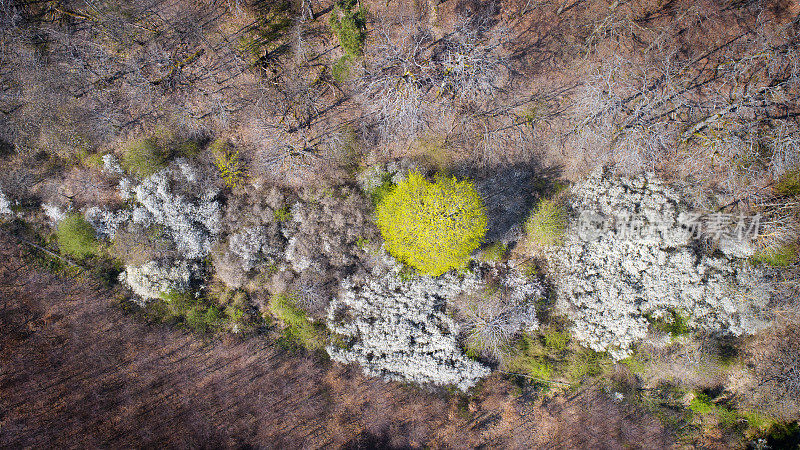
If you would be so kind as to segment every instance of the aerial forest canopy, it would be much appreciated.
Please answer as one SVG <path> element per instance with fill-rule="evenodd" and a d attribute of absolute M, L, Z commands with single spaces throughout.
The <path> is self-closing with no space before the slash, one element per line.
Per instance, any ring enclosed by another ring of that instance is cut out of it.
<path fill-rule="evenodd" d="M 418 0 L 0 0 L 0 447 L 193 447 L 792 448 L 800 444 L 800 146 L 800 8 L 796 1 Z"/>

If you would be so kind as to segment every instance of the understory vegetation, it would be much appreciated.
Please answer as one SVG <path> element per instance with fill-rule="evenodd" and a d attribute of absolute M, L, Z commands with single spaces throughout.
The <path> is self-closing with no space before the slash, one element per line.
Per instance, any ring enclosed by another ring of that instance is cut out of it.
<path fill-rule="evenodd" d="M 0 0 L 0 254 L 1 389 L 0 447 L 57 447 L 80 435 L 88 446 L 138 446 L 115 429 L 117 421 L 164 432 L 146 418 L 158 403 L 189 411 L 194 393 L 211 392 L 219 410 L 179 415 L 195 440 L 137 437 L 144 446 L 611 448 L 779 448 L 800 442 L 800 96 L 800 8 L 793 2 L 513 1 L 238 0 L 189 2 Z M 36 396 L 61 384 L 102 403 L 118 394 L 154 397 L 146 407 L 116 410 L 114 425 L 61 399 L 45 412 Z M 167 380 L 128 393 L 125 380 L 159 370 L 139 360 L 163 352 L 200 365 L 185 391 L 160 390 Z M 269 371 L 269 386 L 245 387 Z M 231 363 L 219 349 L 233 349 L 239 357 Z M 223 369 L 236 371 L 236 380 L 217 375 Z M 60 423 L 64 433 L 39 432 Z M 84 320 L 98 329 L 79 329 Z"/>
<path fill-rule="evenodd" d="M 97 249 L 97 241 L 94 228 L 80 215 L 70 215 L 59 222 L 57 226 L 56 233 L 59 246 L 62 251 L 69 255 L 81 258 L 94 254 Z"/>
<path fill-rule="evenodd" d="M 539 203 L 534 211 L 525 223 L 525 229 L 527 237 L 532 244 L 539 247 L 545 247 L 558 244 L 563 238 L 564 231 L 566 223 L 566 214 L 563 210 L 563 206 L 559 205 L 555 200 L 548 199 Z"/>
<path fill-rule="evenodd" d="M 273 298 L 269 305 L 269 309 L 276 319 L 280 321 L 285 327 L 287 339 L 308 349 L 313 350 L 323 349 L 326 344 L 326 337 L 325 328 L 317 324 L 312 323 L 304 310 L 296 306 L 297 300 L 288 294 L 282 294 Z"/>

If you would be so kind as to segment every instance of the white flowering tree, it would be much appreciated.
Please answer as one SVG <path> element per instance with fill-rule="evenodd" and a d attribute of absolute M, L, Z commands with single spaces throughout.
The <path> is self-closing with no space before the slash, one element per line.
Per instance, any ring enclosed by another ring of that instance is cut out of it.
<path fill-rule="evenodd" d="M 328 328 L 352 341 L 347 347 L 329 346 L 327 350 L 332 359 L 344 363 L 357 362 L 368 375 L 385 377 L 386 379 L 444 386 L 451 385 L 465 391 L 490 372 L 489 368 L 464 356 L 457 343 L 458 326 L 443 310 L 445 301 L 468 289 L 475 289 L 477 280 L 460 280 L 448 275 L 438 278 L 422 277 L 402 282 L 394 272 L 371 280 L 362 286 L 353 286 L 349 278 L 342 283 L 342 295 L 331 303 L 328 310 Z"/>
<path fill-rule="evenodd" d="M 133 209 L 133 221 L 144 225 L 159 224 L 165 226 L 171 233 L 181 254 L 189 259 L 202 258 L 208 254 L 215 239 L 220 230 L 222 214 L 219 203 L 215 200 L 216 192 L 207 190 L 199 199 L 192 201 L 171 191 L 170 184 L 170 173 L 167 168 L 150 176 L 134 189 L 136 201 L 140 204 Z"/>
<path fill-rule="evenodd" d="M 120 280 L 126 283 L 133 291 L 145 301 L 159 298 L 172 291 L 186 291 L 189 287 L 191 273 L 189 265 L 186 261 L 177 261 L 169 264 L 150 261 L 140 266 L 126 266 L 125 271 L 120 274 Z"/>
<path fill-rule="evenodd" d="M 695 231 L 687 220 L 687 205 L 679 191 L 666 185 L 653 175 L 635 178 L 619 177 L 598 170 L 587 180 L 574 188 L 571 204 L 577 218 L 569 224 L 564 246 L 551 252 L 549 258 L 557 271 L 556 282 L 558 294 L 558 307 L 574 320 L 573 337 L 597 351 L 609 351 L 615 358 L 626 358 L 633 344 L 647 336 L 650 318 L 667 317 L 675 312 L 686 315 L 689 326 L 739 335 L 754 332 L 765 326 L 764 315 L 771 296 L 759 271 L 741 257 L 741 246 L 720 245 L 729 255 L 712 255 L 699 251 Z"/>

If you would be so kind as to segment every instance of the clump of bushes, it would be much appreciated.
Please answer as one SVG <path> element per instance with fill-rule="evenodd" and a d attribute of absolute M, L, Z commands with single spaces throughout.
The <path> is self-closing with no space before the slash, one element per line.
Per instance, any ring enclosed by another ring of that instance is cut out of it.
<path fill-rule="evenodd" d="M 542 328 L 539 333 L 523 335 L 510 350 L 505 360 L 506 366 L 513 372 L 528 376 L 541 381 L 556 381 L 566 383 L 578 383 L 586 377 L 594 377 L 607 372 L 612 364 L 611 359 L 607 354 L 594 351 L 581 346 L 571 338 L 569 333 L 556 324 L 552 324 L 547 327 Z"/>
<path fill-rule="evenodd" d="M 59 223 L 56 232 L 57 241 L 62 252 L 78 258 L 83 258 L 95 254 L 98 248 L 98 244 L 94 229 L 81 215 L 75 214 L 68 216 Z"/>
<path fill-rule="evenodd" d="M 778 246 L 765 248 L 755 253 L 752 258 L 755 262 L 765 264 L 774 267 L 787 267 L 797 260 L 798 256 L 798 251 L 796 246 L 788 244 Z"/>
<path fill-rule="evenodd" d="M 191 157 L 197 154 L 200 149 L 200 142 L 193 139 L 181 139 L 171 133 L 159 132 L 150 137 L 134 141 L 122 150 L 121 166 L 124 170 L 141 178 L 145 178 L 155 173 L 164 167 L 169 159 L 180 156 Z"/>
<path fill-rule="evenodd" d="M 456 387 L 464 392 L 490 373 L 489 368 L 464 356 L 458 344 L 457 335 L 459 328 L 451 316 L 441 309 L 441 304 L 461 296 L 476 286 L 477 277 L 466 276 L 462 280 L 452 273 L 437 278 L 419 277 L 401 282 L 393 270 L 365 285 L 349 276 L 342 281 L 340 293 L 328 306 L 327 326 L 344 345 L 330 345 L 326 349 L 332 360 L 345 364 L 358 363 L 368 376 L 380 376 L 390 380 Z"/>
<path fill-rule="evenodd" d="M 219 305 L 209 303 L 206 299 L 196 297 L 191 291 L 181 290 L 170 290 L 161 294 L 161 298 L 164 302 L 163 306 L 167 310 L 160 312 L 161 320 L 170 320 L 181 324 L 198 333 L 212 333 L 223 328 L 231 319 Z"/>
<path fill-rule="evenodd" d="M 772 418 L 766 415 L 756 412 L 738 409 L 733 405 L 729 404 L 727 405 L 713 400 L 709 395 L 704 392 L 696 392 L 690 403 L 688 409 L 705 423 L 709 419 L 713 419 L 719 427 L 730 429 L 733 428 L 739 428 L 746 432 L 746 434 L 751 436 L 762 433 L 776 423 Z"/>
<path fill-rule="evenodd" d="M 774 187 L 774 191 L 781 196 L 793 196 L 800 195 L 800 167 L 799 169 L 785 173 L 776 183 Z"/>
<path fill-rule="evenodd" d="M 286 336 L 289 340 L 310 350 L 319 350 L 324 348 L 326 344 L 326 332 L 324 327 L 320 325 L 312 323 L 309 319 L 305 311 L 296 306 L 296 299 L 290 295 L 285 293 L 274 296 L 269 303 L 269 311 L 273 316 L 285 325 Z"/>
<path fill-rule="evenodd" d="M 366 11 L 361 7 L 356 8 L 357 4 L 357 0 L 340 0 L 335 6 L 333 13 L 330 17 L 330 24 L 347 56 L 354 57 L 361 56 L 363 43 L 366 35 L 365 31 L 366 27 Z"/>
<path fill-rule="evenodd" d="M 486 210 L 482 200 L 472 184 L 466 181 L 458 181 L 454 178 L 438 177 L 434 182 L 430 182 L 417 172 L 413 172 L 382 198 L 377 208 L 377 224 L 384 238 L 387 250 L 394 256 L 426 275 L 438 276 L 453 268 L 464 268 L 472 251 L 478 248 L 483 240 L 487 229 Z"/>
<path fill-rule="evenodd" d="M 167 154 L 157 144 L 154 139 L 143 139 L 134 142 L 124 150 L 121 160 L 121 165 L 127 172 L 143 178 L 151 175 L 164 167 L 167 160 Z"/>
<path fill-rule="evenodd" d="M 138 210 L 141 215 L 133 215 L 134 222 L 163 225 L 168 237 L 175 243 L 177 252 L 184 257 L 191 259 L 203 258 L 208 255 L 214 242 L 222 227 L 222 213 L 221 206 L 211 191 L 190 195 L 179 195 L 175 193 L 173 182 L 175 178 L 171 172 L 164 170 L 146 179 L 135 188 L 136 199 L 141 206 Z"/>
<path fill-rule="evenodd" d="M 562 206 L 554 199 L 550 199 L 540 202 L 525 224 L 525 229 L 529 242 L 536 247 L 546 247 L 559 244 L 563 240 L 566 224 L 566 214 Z"/>
<path fill-rule="evenodd" d="M 218 171 L 220 176 L 227 186 L 231 188 L 235 188 L 241 185 L 244 181 L 246 177 L 244 164 L 239 155 L 239 152 L 222 139 L 217 139 L 211 146 L 211 151 L 214 157 L 214 163 Z"/>

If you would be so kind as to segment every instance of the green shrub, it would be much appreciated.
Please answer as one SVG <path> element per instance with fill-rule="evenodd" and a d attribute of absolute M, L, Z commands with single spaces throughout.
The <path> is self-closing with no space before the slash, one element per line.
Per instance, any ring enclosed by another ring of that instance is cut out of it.
<path fill-rule="evenodd" d="M 523 364 L 516 369 L 521 371 L 522 373 L 536 379 L 549 380 L 552 378 L 553 371 L 552 364 L 544 360 L 538 359 L 525 359 Z"/>
<path fill-rule="evenodd" d="M 542 332 L 545 346 L 550 349 L 557 352 L 565 350 L 569 341 L 570 337 L 569 333 L 565 331 L 560 331 L 555 327 L 547 327 Z"/>
<path fill-rule="evenodd" d="M 464 181 L 458 182 L 455 178 L 439 177 L 432 184 L 417 172 L 413 172 L 383 197 L 377 208 L 377 224 L 386 243 L 387 251 L 422 274 L 437 276 L 453 268 L 464 269 L 472 251 L 479 247 L 486 233 L 487 219 L 485 207 L 479 195 L 470 182 Z"/>
<path fill-rule="evenodd" d="M 764 434 L 767 446 L 764 448 L 777 449 L 797 449 L 800 445 L 800 422 L 794 421 L 796 422 L 784 423 L 776 423 L 770 426 L 770 428 Z"/>
<path fill-rule="evenodd" d="M 373 204 L 377 207 L 385 196 L 394 189 L 395 186 L 392 180 L 392 174 L 387 173 L 382 175 L 381 180 L 381 184 L 369 192 L 367 192 Z"/>
<path fill-rule="evenodd" d="M 277 222 L 283 222 L 287 221 L 291 219 L 291 212 L 288 206 L 284 206 L 280 208 L 273 211 L 273 219 Z"/>
<path fill-rule="evenodd" d="M 698 393 L 691 401 L 689 407 L 690 410 L 697 414 L 708 414 L 712 412 L 715 408 L 706 394 Z"/>
<path fill-rule="evenodd" d="M 722 406 L 717 406 L 715 412 L 717 418 L 720 425 L 725 428 L 731 428 L 737 426 L 741 418 L 740 414 L 736 411 L 730 408 Z"/>
<path fill-rule="evenodd" d="M 776 182 L 774 189 L 777 194 L 785 196 L 795 196 L 800 194 L 800 168 L 786 173 Z"/>
<path fill-rule="evenodd" d="M 99 153 L 92 153 L 83 158 L 82 162 L 84 166 L 88 168 L 99 169 L 103 169 L 103 158 L 102 160 L 103 155 Z"/>
<path fill-rule="evenodd" d="M 225 309 L 225 315 L 227 316 L 231 323 L 238 324 L 243 324 L 245 317 L 245 313 L 243 307 L 238 305 L 228 305 Z"/>
<path fill-rule="evenodd" d="M 488 261 L 492 261 L 494 262 L 501 261 L 506 255 L 508 251 L 508 247 L 502 243 L 494 243 L 489 246 L 483 251 L 483 258 Z"/>
<path fill-rule="evenodd" d="M 121 164 L 124 170 L 134 175 L 144 178 L 156 172 L 165 166 L 167 159 L 167 155 L 157 143 L 155 139 L 149 138 L 136 141 L 127 147 L 122 155 Z"/>
<path fill-rule="evenodd" d="M 693 413 L 703 416 L 711 415 L 715 416 L 718 424 L 723 428 L 732 428 L 737 426 L 742 419 L 746 420 L 749 426 L 755 429 L 760 429 L 759 426 L 764 425 L 762 416 L 748 414 L 747 412 L 741 412 L 727 406 L 716 404 L 705 393 L 697 393 L 690 403 L 689 408 Z M 752 417 L 753 422 L 749 421 Z"/>
<path fill-rule="evenodd" d="M 401 269 L 398 275 L 401 281 L 410 281 L 415 279 L 419 276 L 416 270 L 410 266 L 404 265 Z"/>
<path fill-rule="evenodd" d="M 533 264 L 527 263 L 522 266 L 522 274 L 528 279 L 533 281 L 537 281 L 538 272 L 537 267 Z"/>
<path fill-rule="evenodd" d="M 753 261 L 775 267 L 787 267 L 797 260 L 798 254 L 796 246 L 789 244 L 785 244 L 779 246 L 766 248 L 755 253 L 752 257 Z"/>
<path fill-rule="evenodd" d="M 656 329 L 663 332 L 668 333 L 675 337 L 687 334 L 691 331 L 688 324 L 688 317 L 673 309 L 669 309 L 666 316 L 657 319 L 650 315 L 645 316 L 652 326 Z"/>
<path fill-rule="evenodd" d="M 771 427 L 776 423 L 775 420 L 768 416 L 758 412 L 752 411 L 741 411 L 741 417 L 747 420 L 749 426 L 754 429 L 761 431 L 765 431 Z"/>
<path fill-rule="evenodd" d="M 193 307 L 199 304 L 198 300 L 192 296 L 189 292 L 174 290 L 169 290 L 171 291 L 161 293 L 161 299 L 165 301 L 169 306 L 169 308 L 173 314 L 183 316 Z"/>
<path fill-rule="evenodd" d="M 197 155 L 201 147 L 201 143 L 194 139 L 184 139 L 169 131 L 158 130 L 150 137 L 134 141 L 124 148 L 121 160 L 121 168 L 132 174 L 144 178 L 162 169 L 170 158 L 179 157 L 191 158 Z"/>
<path fill-rule="evenodd" d="M 594 377 L 608 372 L 614 363 L 606 353 L 600 353 L 581 346 L 571 340 L 569 333 L 561 330 L 558 326 L 551 325 L 541 330 L 538 334 L 522 336 L 510 350 L 504 360 L 511 370 L 535 378 L 570 383 L 580 382 L 587 377 Z"/>
<path fill-rule="evenodd" d="M 553 368 L 554 362 L 553 355 L 548 354 L 541 342 L 536 336 L 523 335 L 516 344 L 506 359 L 506 364 L 511 371 L 542 380 L 550 380 L 553 375 Z"/>
<path fill-rule="evenodd" d="M 58 225 L 56 232 L 57 241 L 62 252 L 79 258 L 83 258 L 95 254 L 98 248 L 98 245 L 94 229 L 81 215 L 73 214 L 62 220 Z"/>
<path fill-rule="evenodd" d="M 272 298 L 269 304 L 269 309 L 273 316 L 282 322 L 286 327 L 287 338 L 311 350 L 323 349 L 326 344 L 326 334 L 324 328 L 313 323 L 309 320 L 307 315 L 303 310 L 296 306 L 294 298 L 287 294 L 280 294 Z"/>
<path fill-rule="evenodd" d="M 542 101 L 537 101 L 523 109 L 522 113 L 520 115 L 523 120 L 531 125 L 535 124 L 546 118 L 550 111 L 547 104 Z"/>
<path fill-rule="evenodd" d="M 330 17 L 330 25 L 335 33 L 340 44 L 347 55 L 351 57 L 357 57 L 361 55 L 363 43 L 366 35 L 365 31 L 366 27 L 366 11 L 360 7 L 356 9 L 357 0 L 340 0 L 335 6 L 333 12 Z"/>
<path fill-rule="evenodd" d="M 217 139 L 210 147 L 214 160 L 215 165 L 221 177 L 227 186 L 231 188 L 235 188 L 241 185 L 244 181 L 246 177 L 244 165 L 239 156 L 239 152 L 222 139 Z"/>
<path fill-rule="evenodd" d="M 583 347 L 580 347 L 569 353 L 564 361 L 561 370 L 565 379 L 576 382 L 582 380 L 587 377 L 595 377 L 607 373 L 613 365 L 613 363 L 608 354 L 603 352 L 597 352 L 591 349 Z"/>
<path fill-rule="evenodd" d="M 350 65 L 352 57 L 347 54 L 339 59 L 334 64 L 331 69 L 331 74 L 335 81 L 339 83 L 344 83 L 350 76 Z"/>
<path fill-rule="evenodd" d="M 161 297 L 164 302 L 165 307 L 161 314 L 161 321 L 170 321 L 174 323 L 181 324 L 199 333 L 211 333 L 219 330 L 230 320 L 228 315 L 218 305 L 212 304 L 206 299 L 195 297 L 192 292 L 186 291 L 171 291 L 162 293 Z"/>
<path fill-rule="evenodd" d="M 362 237 L 359 237 L 356 242 L 357 247 L 363 251 L 367 251 L 370 244 L 370 240 L 366 238 Z"/>
<path fill-rule="evenodd" d="M 647 368 L 646 361 L 640 353 L 636 352 L 630 356 L 620 361 L 620 363 L 626 366 L 632 373 L 637 374 L 643 374 Z"/>
<path fill-rule="evenodd" d="M 225 322 L 225 317 L 222 311 L 216 305 L 205 305 L 199 304 L 190 308 L 185 315 L 185 324 L 194 330 L 194 331 L 204 333 L 215 331 Z"/>
<path fill-rule="evenodd" d="M 201 150 L 201 142 L 193 139 L 178 139 L 174 136 L 167 136 L 162 146 L 164 148 L 164 152 L 168 158 L 179 157 L 191 158 L 196 156 Z"/>
<path fill-rule="evenodd" d="M 560 244 L 563 239 L 566 225 L 566 215 L 562 206 L 558 204 L 555 200 L 550 199 L 541 201 L 537 207 L 525 223 L 525 229 L 529 242 L 535 246 L 540 247 L 545 247 Z"/>
<path fill-rule="evenodd" d="M 250 66 L 256 66 L 261 60 L 264 53 L 263 47 L 258 38 L 251 35 L 245 35 L 239 37 L 237 44 L 237 50 L 244 61 Z"/>

